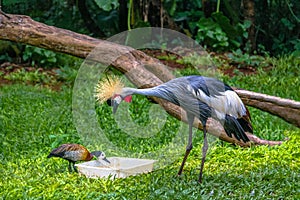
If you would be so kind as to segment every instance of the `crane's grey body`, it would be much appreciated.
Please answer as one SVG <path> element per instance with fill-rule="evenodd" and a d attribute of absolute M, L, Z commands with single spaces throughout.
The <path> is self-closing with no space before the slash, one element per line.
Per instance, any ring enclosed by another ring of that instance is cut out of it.
<path fill-rule="evenodd" d="M 212 117 L 217 120 L 219 120 L 223 125 L 227 114 L 235 118 L 240 118 L 246 115 L 246 109 L 244 105 L 238 96 L 229 86 L 218 80 L 213 78 L 198 76 L 187 76 L 185 77 L 180 77 L 169 81 L 161 85 L 151 88 L 146 89 L 124 88 L 122 93 L 125 96 L 133 94 L 138 94 L 150 96 L 155 96 L 164 99 L 182 107 L 187 113 L 199 118 L 202 123 L 205 123 L 208 117 Z"/>
<path fill-rule="evenodd" d="M 239 141 L 240 139 L 245 142 L 249 141 L 244 130 L 252 132 L 252 127 L 249 121 L 243 118 L 248 115 L 247 110 L 241 100 L 231 87 L 216 79 L 202 76 L 187 76 L 174 79 L 155 87 L 145 89 L 127 88 L 123 88 L 122 92 L 118 98 L 116 98 L 116 102 L 114 105 L 114 113 L 124 97 L 134 94 L 137 94 L 149 96 L 153 96 L 161 98 L 171 102 L 183 108 L 187 112 L 187 116 L 189 127 L 189 139 L 185 156 L 178 174 L 180 175 L 182 171 L 186 158 L 187 158 L 192 147 L 192 126 L 195 117 L 199 119 L 203 126 L 204 140 L 202 160 L 199 178 L 200 183 L 202 180 L 202 171 L 207 149 L 208 147 L 206 135 L 206 122 L 209 117 L 212 117 L 221 122 L 228 136 L 232 137 L 232 133 Z"/>

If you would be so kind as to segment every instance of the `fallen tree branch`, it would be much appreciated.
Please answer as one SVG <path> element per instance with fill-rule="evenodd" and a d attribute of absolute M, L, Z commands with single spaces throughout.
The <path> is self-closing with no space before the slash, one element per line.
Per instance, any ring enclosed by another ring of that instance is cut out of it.
<path fill-rule="evenodd" d="M 7 15 L 10 17 L 8 18 L 0 13 L 0 39 L 14 41 L 52 50 L 54 51 L 61 52 L 82 58 L 87 58 L 105 64 L 111 64 L 120 71 L 126 74 L 129 80 L 139 87 L 152 87 L 163 83 L 163 81 L 170 79 L 174 77 L 157 59 L 152 58 L 141 52 L 129 47 L 120 45 L 110 42 L 96 39 L 91 37 L 40 23 L 33 20 L 29 16 L 15 15 Z M 209 132 L 214 135 L 225 141 L 243 146 L 250 146 L 250 143 L 244 143 L 232 138 L 228 137 L 223 128 L 218 122 L 212 119 L 209 119 L 207 125 Z M 152 98 L 157 102 L 170 114 L 183 121 L 186 121 L 184 111 L 179 107 L 164 100 L 156 98 Z M 258 145 L 277 145 L 282 143 L 282 141 L 269 141 L 261 139 L 247 132 L 247 134 L 252 143 Z M 145 66 L 156 66 L 156 68 L 150 71 L 145 68 Z M 195 122 L 194 126 L 201 129 L 201 123 Z M 248 103 L 247 98 L 244 98 L 244 102 Z M 90 53 L 96 49 L 96 54 Z M 153 73 L 160 73 L 156 75 Z"/>
<path fill-rule="evenodd" d="M 238 89 L 236 89 L 237 94 L 239 95 L 245 104 L 259 109 L 263 111 L 265 111 L 271 114 L 278 116 L 288 122 L 300 128 L 300 102 L 297 102 L 289 99 L 285 99 L 264 94 L 249 91 Z"/>

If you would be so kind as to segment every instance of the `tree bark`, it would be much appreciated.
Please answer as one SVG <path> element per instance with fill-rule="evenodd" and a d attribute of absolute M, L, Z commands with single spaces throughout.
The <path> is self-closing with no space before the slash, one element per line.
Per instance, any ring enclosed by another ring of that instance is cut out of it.
<path fill-rule="evenodd" d="M 209 0 L 202 0 L 202 11 L 203 11 L 206 18 L 211 17 L 211 15 L 214 11 L 215 13 L 216 7 L 216 3 Z"/>
<path fill-rule="evenodd" d="M 133 3 L 133 17 L 132 21 L 133 23 L 133 28 L 139 21 L 143 21 L 144 23 L 148 23 L 153 27 L 157 27 L 168 28 L 174 30 L 179 31 L 180 29 L 174 21 L 165 10 L 163 7 L 162 1 L 160 0 L 150 0 L 152 1 L 146 0 L 134 0 Z"/>
<path fill-rule="evenodd" d="M 124 31 L 128 30 L 127 21 L 128 15 L 127 0 L 119 0 L 119 29 L 121 32 Z"/>
<path fill-rule="evenodd" d="M 289 99 L 285 99 L 264 94 L 252 92 L 251 91 L 241 90 L 237 89 L 239 90 L 235 90 L 237 93 L 241 98 L 245 104 L 259 109 L 263 111 L 265 111 L 271 114 L 276 115 L 288 122 L 300 128 L 300 102 L 297 102 Z"/>
<path fill-rule="evenodd" d="M 111 64 L 120 71 L 126 74 L 129 80 L 139 87 L 153 87 L 173 78 L 174 77 L 158 60 L 148 56 L 142 52 L 129 47 L 120 45 L 110 42 L 97 39 L 84 35 L 40 23 L 33 20 L 29 16 L 13 15 L 8 15 L 8 18 L 0 13 L 0 39 L 23 43 L 64 53 L 82 58 L 86 58 L 89 54 L 89 59 L 106 64 Z M 277 114 L 286 120 L 290 120 L 290 113 L 285 113 L 283 116 L 281 112 L 271 112 L 270 106 L 262 106 L 258 107 L 254 101 L 260 101 L 261 104 L 267 103 L 267 105 L 277 104 L 279 106 L 284 106 L 288 105 L 294 109 L 298 108 L 300 102 L 295 102 L 270 96 L 265 96 L 256 92 L 254 96 L 252 92 L 238 90 L 246 104 L 256 107 L 262 108 L 271 113 Z M 233 138 L 228 137 L 220 123 L 210 118 L 208 121 L 207 126 L 210 133 L 225 141 L 242 146 L 251 146 L 251 144 L 260 145 L 279 145 L 283 141 L 269 141 L 261 139 L 252 134 L 246 133 L 252 142 L 244 143 Z M 167 101 L 157 98 L 152 98 L 157 102 L 169 113 L 182 121 L 186 121 L 184 111 L 179 107 Z M 201 129 L 201 123 L 196 120 L 194 126 Z M 296 114 L 292 122 L 296 120 L 300 121 L 300 115 Z M 91 51 L 97 47 L 97 55 L 90 54 Z M 258 99 L 259 95 L 266 98 Z"/>
<path fill-rule="evenodd" d="M 244 18 L 245 20 L 249 20 L 251 23 L 251 25 L 248 30 L 248 37 L 251 44 L 251 52 L 252 52 L 256 49 L 256 45 L 255 28 L 255 5 L 254 0 L 243 0 L 244 8 Z"/>
<path fill-rule="evenodd" d="M 96 24 L 93 20 L 90 13 L 89 13 L 88 9 L 86 5 L 86 0 L 78 0 L 78 9 L 81 15 L 81 16 L 84 21 L 87 28 L 90 32 L 92 32 L 94 37 L 105 37 L 105 34 L 103 32 Z"/>
<path fill-rule="evenodd" d="M 162 0 L 151 0 L 153 1 L 149 1 L 149 8 L 148 17 L 149 21 L 152 26 L 159 27 L 168 28 L 173 30 L 180 31 L 180 29 L 174 21 L 165 10 L 162 3 Z M 160 13 L 160 15 L 154 14 L 156 13 Z"/>

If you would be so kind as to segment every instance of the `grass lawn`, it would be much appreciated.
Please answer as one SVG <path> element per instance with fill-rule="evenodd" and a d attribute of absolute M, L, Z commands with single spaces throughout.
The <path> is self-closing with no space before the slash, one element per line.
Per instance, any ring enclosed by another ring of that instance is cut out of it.
<path fill-rule="evenodd" d="M 194 148 L 188 160 L 182 176 L 176 177 L 185 149 L 181 150 L 182 154 L 172 163 L 151 173 L 124 179 L 90 179 L 67 171 L 67 162 L 60 159 L 50 159 L 46 158 L 52 148 L 64 143 L 82 143 L 82 138 L 78 134 L 72 120 L 72 89 L 64 86 L 59 92 L 44 88 L 20 84 L 0 86 L 0 135 L 1 139 L 0 148 L 0 199 L 145 199 L 300 199 L 300 130 L 278 118 L 250 107 L 255 134 L 260 137 L 271 140 L 281 140 L 288 136 L 288 141 L 279 146 L 270 147 L 266 146 L 260 146 L 242 149 L 219 141 L 214 142 L 210 147 L 205 165 L 203 184 L 199 185 L 197 181 L 201 159 L 202 132 L 198 130 L 194 142 Z M 233 78 L 224 77 L 225 81 L 232 85 L 250 90 L 300 101 L 300 65 L 298 61 L 287 58 L 274 61 L 274 67 L 271 71 L 265 72 L 261 71 L 257 74 L 249 76 L 237 76 Z M 171 117 L 168 117 L 168 124 L 157 139 L 149 140 L 130 138 L 116 128 L 114 122 L 110 120 L 111 110 L 106 106 L 99 106 L 97 110 L 100 125 L 113 140 L 119 140 L 122 145 L 137 151 L 149 151 L 160 147 L 160 141 L 168 142 L 172 137 L 172 133 L 177 130 L 179 122 Z M 131 107 L 131 115 L 142 124 L 148 121 L 147 117 L 144 117 L 149 109 L 143 109 L 150 104 L 144 97 L 135 97 L 135 107 L 141 107 L 140 111 L 136 111 Z"/>

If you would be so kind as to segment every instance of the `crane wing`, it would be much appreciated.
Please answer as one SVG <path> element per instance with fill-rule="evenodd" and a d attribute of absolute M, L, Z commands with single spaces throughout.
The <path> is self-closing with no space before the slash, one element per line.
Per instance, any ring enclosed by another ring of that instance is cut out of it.
<path fill-rule="evenodd" d="M 225 117 L 226 113 L 227 114 L 236 118 L 240 118 L 247 114 L 246 108 L 241 100 L 237 94 L 233 90 L 231 87 L 216 79 L 206 77 L 196 76 L 191 76 L 187 88 L 192 93 L 194 97 L 208 105 L 216 111 L 217 118 Z"/>
<path fill-rule="evenodd" d="M 237 94 L 231 87 L 216 79 L 212 78 L 205 77 L 199 76 L 191 76 L 187 78 L 189 79 L 189 84 L 187 85 L 188 89 L 193 95 L 197 99 L 205 103 L 212 108 L 212 117 L 216 118 L 223 121 L 227 115 L 234 117 L 245 131 L 253 133 L 253 129 L 250 120 L 250 114 L 248 110 L 245 106 L 242 101 Z"/>

